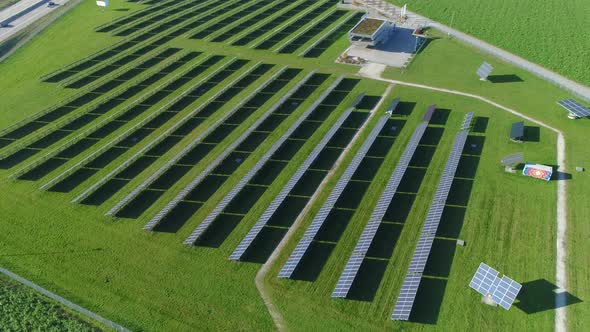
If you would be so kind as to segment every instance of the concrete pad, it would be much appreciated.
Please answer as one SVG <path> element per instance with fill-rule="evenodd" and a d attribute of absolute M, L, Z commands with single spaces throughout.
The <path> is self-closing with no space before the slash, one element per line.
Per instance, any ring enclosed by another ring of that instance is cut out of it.
<path fill-rule="evenodd" d="M 367 77 L 372 77 L 379 78 L 387 67 L 387 66 L 383 64 L 373 63 L 367 63 L 362 65 L 360 70 L 359 71 L 359 75 Z"/>
<path fill-rule="evenodd" d="M 347 52 L 348 56 L 358 57 L 366 60 L 369 62 L 400 68 L 404 67 L 404 64 L 409 61 L 413 54 L 405 53 L 396 53 L 371 49 L 366 48 L 352 45 Z"/>

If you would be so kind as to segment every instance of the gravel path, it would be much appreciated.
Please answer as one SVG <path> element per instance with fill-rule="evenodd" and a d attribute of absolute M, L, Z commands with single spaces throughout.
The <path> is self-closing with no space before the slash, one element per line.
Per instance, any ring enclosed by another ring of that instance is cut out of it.
<path fill-rule="evenodd" d="M 271 266 L 275 263 L 279 255 L 303 221 L 303 217 L 312 205 L 308 203 L 273 252 L 267 261 L 263 265 L 256 275 L 255 282 L 257 288 L 276 326 L 279 331 L 287 331 L 286 325 L 282 316 L 274 305 L 265 285 L 264 280 L 269 271 Z M 393 87 L 393 85 L 389 85 L 380 100 L 371 112 L 370 116 L 365 122 L 337 160 L 332 169 L 326 176 L 311 198 L 309 202 L 314 202 L 334 173 L 339 167 L 342 162 L 347 155 L 351 146 L 357 141 L 370 121 L 370 119 L 378 113 L 377 111 L 382 105 Z"/>
<path fill-rule="evenodd" d="M 567 331 L 567 324 L 566 307 L 567 293 L 565 290 L 567 286 L 567 273 L 566 266 L 567 250 L 566 246 L 567 238 L 567 181 L 565 181 L 566 161 L 566 146 L 564 134 L 559 130 L 543 122 L 530 117 L 480 96 L 459 91 L 418 84 L 392 80 L 383 79 L 378 77 L 369 77 L 376 79 L 395 84 L 408 86 L 463 96 L 476 99 L 496 107 L 551 130 L 557 134 L 557 158 L 558 162 L 557 203 L 557 213 L 556 217 L 557 229 L 556 252 L 556 285 L 558 289 L 555 296 L 555 331 L 559 332 L 563 332 Z"/>

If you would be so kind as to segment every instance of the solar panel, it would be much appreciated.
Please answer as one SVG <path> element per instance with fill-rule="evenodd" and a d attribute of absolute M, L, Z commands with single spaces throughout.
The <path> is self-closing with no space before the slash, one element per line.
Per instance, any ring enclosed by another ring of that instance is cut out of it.
<path fill-rule="evenodd" d="M 358 168 L 361 162 L 371 147 L 381 130 L 388 121 L 389 116 L 385 115 L 380 119 L 371 132 L 341 177 L 338 182 L 304 234 L 303 237 L 279 273 L 278 277 L 283 278 L 290 278 L 296 268 L 323 224 L 332 209 L 352 177 Z"/>
<path fill-rule="evenodd" d="M 571 114 L 573 114 L 577 117 L 586 117 L 590 116 L 590 109 L 584 106 L 575 100 L 573 99 L 565 99 L 567 100 L 558 101 L 557 103 L 561 106 L 568 110 Z"/>
<path fill-rule="evenodd" d="M 395 98 L 390 104 L 387 109 L 387 112 L 391 114 L 395 111 L 400 101 L 400 98 Z"/>
<path fill-rule="evenodd" d="M 510 137 L 512 140 L 516 140 L 521 139 L 524 135 L 524 121 L 520 121 L 520 122 L 513 123 L 511 129 L 510 133 Z"/>
<path fill-rule="evenodd" d="M 332 294 L 333 298 L 345 298 L 348 294 L 353 282 L 368 251 L 385 214 L 401 181 L 419 143 L 428 125 L 428 122 L 422 122 L 415 130 L 393 173 L 372 214 L 343 271 Z"/>
<path fill-rule="evenodd" d="M 229 257 L 230 260 L 239 260 L 250 246 L 262 229 L 272 217 L 284 200 L 324 148 L 346 120 L 355 108 L 348 108 L 332 126 L 315 148 L 301 165 L 264 212 L 259 219 Z"/>
<path fill-rule="evenodd" d="M 490 294 L 499 273 L 499 272 L 484 263 L 480 263 L 479 267 L 472 279 L 469 286 L 484 296 Z"/>
<path fill-rule="evenodd" d="M 243 106 L 250 98 L 245 98 L 219 119 L 213 124 L 209 126 L 196 138 L 189 144 L 167 162 L 159 169 L 114 206 L 112 209 L 107 212 L 107 215 L 114 215 L 129 202 L 137 196 L 146 188 L 159 178 L 183 157 L 188 153 L 208 135 Z M 297 88 L 304 84 L 305 81 L 315 73 L 311 71 L 292 89 L 266 112 L 245 132 L 236 140 L 232 146 L 237 142 L 241 143 L 254 131 L 258 123 L 260 123 L 270 116 L 279 106 L 283 102 L 294 93 Z M 264 88 L 270 81 L 275 79 L 281 75 L 286 69 L 286 67 L 280 70 L 251 94 L 253 96 Z M 165 134 L 171 133 L 184 123 L 183 119 L 166 131 Z M 150 222 L 143 227 L 148 230 L 154 229 L 158 221 L 154 224 Z M 223 155 L 227 156 L 232 149 L 227 148 Z M 209 103 L 204 103 L 198 107 L 198 111 L 204 107 Z M 149 143 L 145 150 L 150 148 L 153 145 Z"/>
<path fill-rule="evenodd" d="M 506 276 L 503 276 L 498 282 L 496 287 L 492 293 L 492 300 L 503 308 L 509 310 L 512 304 L 515 300 L 522 286 L 522 285 L 518 283 Z"/>
<path fill-rule="evenodd" d="M 322 94 L 297 120 L 273 145 L 259 160 L 251 169 L 227 195 L 222 200 L 214 209 L 189 236 L 183 243 L 187 245 L 193 245 L 199 238 L 230 203 L 235 197 L 267 162 L 271 157 L 301 124 L 328 96 L 340 83 L 344 78 L 340 76 Z"/>
<path fill-rule="evenodd" d="M 108 181 L 114 176 L 127 167 L 156 144 L 151 145 L 147 143 L 147 145 L 113 170 L 99 180 L 71 201 L 76 203 L 81 201 Z M 228 88 L 221 90 L 211 97 L 199 107 L 190 112 L 186 115 L 172 127 L 167 130 L 159 136 L 156 143 L 159 143 L 159 138 L 162 138 L 175 130 L 187 121 L 208 104 L 214 100 L 240 80 L 250 74 L 252 70 L 263 64 L 258 63 L 258 65 L 252 66 L 250 69 L 228 84 Z M 172 105 L 179 100 L 189 94 L 198 86 L 202 84 L 218 73 L 222 69 L 218 69 L 211 73 L 202 79 L 196 84 L 193 85 L 171 100 L 151 114 L 158 114 L 163 109 Z M 139 128 L 151 120 L 150 116 L 135 125 L 126 132 L 130 132 L 135 128 Z M 97 156 L 104 151 L 100 149 L 92 155 Z M 112 141 L 118 141 L 124 138 L 122 135 Z M 112 143 L 108 143 L 104 147 L 109 148 Z M 182 74 L 177 77 L 180 77 L 185 74 Z"/>
<path fill-rule="evenodd" d="M 352 104 L 354 108 L 358 107 L 358 106 L 362 101 L 366 94 L 364 91 L 363 93 L 362 93 L 356 98 Z"/>
<path fill-rule="evenodd" d="M 436 105 L 432 105 L 430 106 L 429 106 L 423 118 L 423 122 L 430 122 L 431 119 L 434 112 L 436 108 Z"/>
<path fill-rule="evenodd" d="M 473 116 L 473 112 L 466 115 L 462 126 L 463 130 L 457 134 L 438 185 L 423 227 L 422 232 L 410 263 L 406 277 L 402 286 L 403 294 L 400 291 L 394 311 L 391 317 L 392 320 L 408 320 L 420 282 L 409 278 L 411 275 L 421 275 L 424 271 L 440 221 L 450 189 L 468 134 L 468 129 L 471 123 Z"/>
<path fill-rule="evenodd" d="M 228 147 L 198 175 L 186 186 L 161 210 L 142 228 L 145 230 L 151 230 L 182 200 L 212 171 L 239 145 L 254 129 L 254 125 L 246 131 Z M 220 124 L 232 115 L 246 103 L 254 97 L 272 81 L 279 77 L 281 73 L 285 71 L 288 67 L 284 67 L 278 71 L 271 77 L 249 94 L 248 98 L 244 99 L 240 102 L 229 112 L 223 115 L 215 124 Z M 219 128 L 218 126 L 209 126 L 208 131 Z M 270 116 L 271 112 L 266 112 L 266 116 Z M 189 150 L 183 149 L 185 153 Z M 192 144 L 190 145 L 194 146 L 197 144 Z"/>
<path fill-rule="evenodd" d="M 489 63 L 485 62 L 479 67 L 479 68 L 476 73 L 477 73 L 481 80 L 486 80 L 491 72 L 492 72 L 493 68 Z"/>
<path fill-rule="evenodd" d="M 502 165 L 505 166 L 510 166 L 523 162 L 524 158 L 524 156 L 523 152 L 519 152 L 519 153 L 512 154 L 505 157 L 501 160 Z"/>

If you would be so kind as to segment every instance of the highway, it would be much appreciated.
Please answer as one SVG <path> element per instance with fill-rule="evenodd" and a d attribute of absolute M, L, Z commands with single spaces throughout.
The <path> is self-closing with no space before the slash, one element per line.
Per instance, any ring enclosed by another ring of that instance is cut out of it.
<path fill-rule="evenodd" d="M 22 0 L 0 12 L 0 23 L 7 26 L 0 27 L 0 43 L 2 43 L 10 38 L 34 22 L 66 3 L 69 0 L 54 0 L 55 6 L 48 6 L 49 0 Z"/>

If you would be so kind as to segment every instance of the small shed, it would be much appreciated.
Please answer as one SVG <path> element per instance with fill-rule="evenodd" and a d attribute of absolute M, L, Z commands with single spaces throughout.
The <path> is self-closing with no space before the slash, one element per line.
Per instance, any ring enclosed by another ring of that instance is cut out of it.
<path fill-rule="evenodd" d="M 380 19 L 370 18 L 365 15 L 349 32 L 349 39 L 352 43 L 359 44 L 365 46 L 374 46 L 380 42 L 387 39 L 388 27 L 393 24 Z"/>

